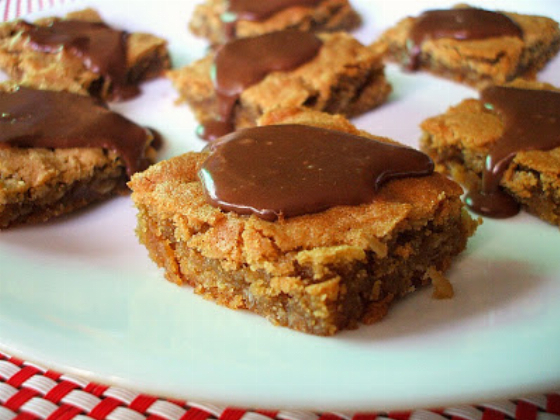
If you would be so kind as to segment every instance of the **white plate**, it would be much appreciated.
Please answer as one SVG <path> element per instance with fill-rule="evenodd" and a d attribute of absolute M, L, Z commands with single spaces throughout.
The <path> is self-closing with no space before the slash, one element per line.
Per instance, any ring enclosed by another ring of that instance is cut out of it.
<path fill-rule="evenodd" d="M 225 309 L 194 295 L 190 289 L 168 284 L 134 237 L 135 213 L 129 198 L 125 196 L 44 225 L 11 229 L 0 233 L 0 349 L 65 372 L 84 375 L 88 378 L 166 396 L 240 406 L 355 411 L 450 405 L 551 390 L 560 385 L 560 231 L 525 214 L 506 221 L 486 220 L 449 274 L 457 294 L 451 301 L 433 301 L 427 288 L 394 305 L 385 321 L 327 338 L 315 337 L 277 327 L 250 313 Z M 415 146 L 419 135 L 419 122 L 476 93 L 471 89 L 425 75 L 408 75 L 391 66 L 387 71 L 395 89 L 390 103 L 354 121 L 361 127 Z M 189 1 L 137 2 L 92 1 L 111 24 L 132 30 L 152 31 L 168 38 L 176 66 L 183 65 L 202 55 L 206 43 L 192 38 L 185 29 L 192 6 Z M 115 107 L 138 122 L 159 129 L 168 140 L 165 157 L 204 146 L 194 135 L 194 120 L 186 107 L 173 105 L 177 96 L 166 79 L 147 84 L 142 97 Z M 449 4 L 449 2 L 395 2 L 354 0 L 365 21 L 357 36 L 366 43 L 404 14 Z M 494 1 L 488 7 L 547 14 L 560 20 L 558 2 Z M 560 59 L 556 59 L 541 75 L 541 79 L 560 85 Z M 72 9 L 90 3 L 74 1 Z"/>

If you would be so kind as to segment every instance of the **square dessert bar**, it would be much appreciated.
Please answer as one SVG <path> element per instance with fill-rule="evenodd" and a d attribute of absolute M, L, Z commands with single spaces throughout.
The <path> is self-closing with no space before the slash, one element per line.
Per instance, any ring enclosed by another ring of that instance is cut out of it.
<path fill-rule="evenodd" d="M 347 33 L 338 33 L 317 35 L 324 42 L 317 55 L 306 63 L 291 71 L 270 73 L 261 81 L 249 87 L 242 92 L 233 110 L 233 123 L 236 128 L 255 126 L 258 119 L 267 111 L 276 107 L 304 106 L 315 110 L 352 116 L 360 114 L 385 102 L 391 91 L 391 86 L 385 78 L 382 53 L 368 49 Z M 172 70 L 167 73 L 180 95 L 181 100 L 186 102 L 194 112 L 196 119 L 202 123 L 219 118 L 218 113 L 218 99 L 211 75 L 211 69 L 214 61 L 215 53 L 211 53 L 205 57 L 181 69 Z"/>
<path fill-rule="evenodd" d="M 223 211 L 207 202 L 198 173 L 209 152 L 191 152 L 157 164 L 134 176 L 129 184 L 133 191 L 132 198 L 139 211 L 137 233 L 154 261 L 163 268 L 169 281 L 194 287 L 194 291 L 208 299 L 234 309 L 247 309 L 265 317 L 274 324 L 317 335 L 331 335 L 342 329 L 356 328 L 359 322 L 372 323 L 382 318 L 393 301 L 432 281 L 447 298 L 451 294 L 441 273 L 449 267 L 453 257 L 461 252 L 477 225 L 464 209 L 460 198 L 462 191 L 458 184 L 437 173 L 422 177 L 397 179 L 382 185 L 372 202 L 356 206 L 341 205 L 316 213 L 268 221 L 255 216 Z M 260 125 L 295 124 L 324 128 L 390 142 L 358 130 L 343 117 L 299 108 L 285 108 L 265 114 L 260 121 Z"/>
<path fill-rule="evenodd" d="M 16 147 L 0 140 L 0 229 L 22 224 L 41 222 L 108 198 L 116 194 L 123 194 L 129 191 L 126 184 L 130 177 L 122 157 L 117 152 L 100 147 L 71 147 L 67 148 L 35 147 Z M 146 132 L 144 143 L 138 146 L 141 152 L 139 165 L 142 169 L 154 161 L 156 152 L 153 146 L 153 137 Z M 10 84 L 0 84 L 0 94 L 11 92 L 15 87 Z M 3 126 L 5 115 L 0 108 L 0 131 Z M 59 126 L 62 121 L 55 121 Z"/>
<path fill-rule="evenodd" d="M 494 146 L 504 135 L 505 125 L 503 116 L 493 107 L 485 106 L 484 100 L 468 99 L 455 106 L 451 107 L 443 114 L 425 120 L 421 125 L 423 132 L 421 143 L 422 150 L 432 157 L 439 171 L 449 174 L 470 191 L 479 191 L 482 187 L 482 175 L 488 162 L 487 157 Z M 547 150 L 529 150 L 519 151 L 505 169 L 499 181 L 499 189 L 508 194 L 527 211 L 552 224 L 560 226 L 560 146 Z M 560 91 L 548 84 L 531 81 L 519 80 L 505 86 L 536 91 L 548 90 Z M 530 105 L 526 112 L 531 112 Z"/>
<path fill-rule="evenodd" d="M 110 78 L 87 67 L 81 58 L 60 48 L 54 48 L 53 52 L 48 52 L 46 48 L 38 48 L 33 46 L 21 20 L 0 24 L 0 69 L 4 71 L 15 81 L 20 84 L 41 89 L 62 90 L 83 94 L 88 94 L 108 100 L 118 99 L 119 95 L 115 93 L 115 84 Z M 165 40 L 147 33 L 128 33 L 125 39 L 124 78 L 126 83 L 133 86 L 143 81 L 162 75 L 164 71 L 170 67 L 170 61 Z M 64 18 L 46 18 L 38 20 L 35 25 L 46 28 L 54 22 L 67 21 L 81 21 L 95 23 L 103 23 L 101 17 L 95 10 L 87 9 L 70 13 Z"/>
<path fill-rule="evenodd" d="M 546 17 L 504 12 L 499 12 L 509 18 L 521 31 L 522 37 L 510 36 L 495 36 L 483 39 L 472 39 L 464 40 L 448 38 L 427 39 L 420 45 L 416 64 L 418 70 L 422 70 L 479 88 L 492 84 L 501 84 L 519 77 L 534 79 L 538 71 L 557 53 L 560 46 L 560 30 L 556 21 Z M 377 49 L 381 43 L 387 50 L 387 59 L 400 64 L 404 67 L 409 67 L 411 58 L 410 53 L 413 42 L 410 34 L 421 17 L 407 17 L 385 32 L 373 46 Z M 457 6 L 454 10 L 470 7 L 466 6 Z"/>
<path fill-rule="evenodd" d="M 287 29 L 294 29 L 317 32 L 329 32 L 354 29 L 360 22 L 360 17 L 353 9 L 347 0 L 324 0 L 313 6 L 293 6 L 277 12 L 263 20 L 259 21 L 239 20 L 233 24 L 234 38 L 241 38 L 255 36 L 275 31 Z M 207 39 L 214 44 L 224 43 L 229 39 L 227 25 L 221 18 L 227 11 L 229 0 L 208 0 L 196 7 L 189 25 L 191 32 L 196 35 Z"/>

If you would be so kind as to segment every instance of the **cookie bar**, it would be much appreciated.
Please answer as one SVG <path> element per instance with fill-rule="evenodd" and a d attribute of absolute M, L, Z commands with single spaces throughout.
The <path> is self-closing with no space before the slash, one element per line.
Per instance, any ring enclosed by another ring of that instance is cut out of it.
<path fill-rule="evenodd" d="M 485 216 L 504 217 L 515 214 L 519 206 L 549 223 L 560 226 L 560 140 L 557 135 L 559 128 L 560 91 L 549 84 L 522 80 L 517 80 L 505 86 L 490 88 L 482 92 L 482 99 L 468 99 L 453 107 L 443 114 L 428 119 L 422 123 L 421 148 L 433 158 L 440 171 L 448 173 L 470 191 L 466 201 L 472 208 Z M 511 89 L 510 95 L 504 96 L 499 106 L 490 102 L 499 89 Z M 477 204 L 477 199 L 487 197 L 486 210 Z M 508 207 L 494 210 L 503 200 Z M 504 103 L 508 112 L 504 115 Z M 483 178 L 489 179 L 483 184 Z M 484 193 L 481 197 L 478 192 Z"/>
<path fill-rule="evenodd" d="M 360 17 L 353 9 L 347 0 L 323 0 L 315 1 L 316 5 L 291 5 L 261 19 L 255 20 L 240 19 L 230 23 L 225 22 L 223 18 L 228 11 L 229 0 L 207 0 L 196 7 L 189 25 L 191 32 L 196 35 L 207 39 L 214 44 L 221 44 L 233 38 L 241 38 L 254 36 L 285 29 L 296 29 L 304 31 L 323 32 L 329 32 L 345 30 L 349 30 L 357 26 L 360 22 Z"/>
<path fill-rule="evenodd" d="M 20 224 L 46 221 L 53 217 L 64 214 L 119 193 L 128 192 L 126 184 L 132 173 L 146 168 L 155 159 L 154 139 L 151 133 L 121 116 L 110 111 L 90 97 L 70 93 L 19 88 L 11 84 L 0 84 L 0 229 Z"/>
<path fill-rule="evenodd" d="M 137 85 L 141 82 L 162 75 L 165 69 L 169 68 L 170 62 L 165 40 L 147 33 L 128 33 L 115 30 L 103 23 L 98 13 L 90 8 L 81 11 L 70 13 L 64 18 L 44 18 L 32 24 L 19 20 L 0 24 L 0 69 L 4 70 L 13 80 L 20 84 L 41 89 L 62 90 L 83 94 L 88 94 L 108 100 L 126 99 L 139 93 Z M 87 50 L 83 50 L 84 38 L 88 38 Z M 64 48 L 60 48 L 62 42 L 66 43 Z"/>
<path fill-rule="evenodd" d="M 223 210 L 207 201 L 199 172 L 210 156 L 209 152 L 191 152 L 157 164 L 134 176 L 129 184 L 133 191 L 132 198 L 139 211 L 137 233 L 153 260 L 164 269 L 168 281 L 192 286 L 197 294 L 233 309 L 247 309 L 265 317 L 274 324 L 317 335 L 331 335 L 343 329 L 356 328 L 360 322 L 372 323 L 384 317 L 393 301 L 432 281 L 438 285 L 438 292 L 449 297 L 452 293 L 441 273 L 449 267 L 453 257 L 461 252 L 477 225 L 464 210 L 460 197 L 462 190 L 456 183 L 437 173 L 391 180 L 379 188 L 373 200 L 357 205 L 337 205 L 322 211 L 269 220 L 255 215 Z M 344 118 L 301 108 L 284 108 L 265 114 L 256 129 L 277 127 L 281 124 L 299 127 L 323 128 L 342 135 L 354 135 L 387 143 L 391 141 L 359 131 Z"/>
<path fill-rule="evenodd" d="M 382 34 L 381 39 L 373 44 L 377 49 L 381 43 L 387 51 L 387 58 L 391 61 L 399 63 L 410 70 L 422 70 L 479 88 L 492 84 L 501 84 L 519 77 L 533 79 L 538 71 L 557 53 L 560 46 L 560 31 L 557 22 L 547 17 L 527 15 L 505 12 L 492 12 L 461 5 L 454 9 L 429 11 L 417 17 L 407 17 Z M 447 16 L 451 13 L 461 13 L 461 16 Z M 437 27 L 447 22 L 447 28 Z M 484 25 L 480 22 L 484 19 L 488 22 Z M 459 39 L 466 37 L 471 39 Z"/>
<path fill-rule="evenodd" d="M 242 91 L 233 106 L 231 118 L 234 128 L 238 128 L 254 126 L 259 118 L 267 111 L 276 107 L 304 106 L 316 110 L 353 117 L 385 102 L 391 91 L 391 86 L 385 78 L 382 53 L 368 49 L 351 36 L 345 33 L 340 32 L 332 34 L 320 34 L 316 37 L 323 43 L 316 56 L 309 61 L 291 71 L 274 71 L 268 74 L 260 81 Z M 203 124 L 220 118 L 219 98 L 211 75 L 216 53 L 210 54 L 186 67 L 168 72 L 168 76 L 179 93 L 181 100 L 186 102 L 194 112 L 196 119 Z"/>

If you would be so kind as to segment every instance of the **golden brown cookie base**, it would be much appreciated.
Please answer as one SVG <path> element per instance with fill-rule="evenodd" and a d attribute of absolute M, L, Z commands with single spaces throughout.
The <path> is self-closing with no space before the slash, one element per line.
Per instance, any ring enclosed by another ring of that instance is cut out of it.
<path fill-rule="evenodd" d="M 115 155 L 99 149 L 69 149 L 63 150 L 0 148 L 0 228 L 27 223 L 43 222 L 53 217 L 70 212 L 90 204 L 107 198 L 115 194 L 127 191 L 126 182 L 128 178 L 123 165 Z"/>
<path fill-rule="evenodd" d="M 20 84 L 39 89 L 62 90 L 99 97 L 106 100 L 114 99 L 112 83 L 107 79 L 87 69 L 79 58 L 62 52 L 56 53 L 43 53 L 30 48 L 27 38 L 16 27 L 17 22 L 0 23 L 0 68 L 8 74 L 12 80 Z M 153 35 L 141 33 L 131 33 L 128 37 L 127 46 L 128 80 L 129 84 L 136 84 L 162 75 L 164 71 L 170 67 L 170 60 L 166 45 L 166 41 Z M 69 14 L 67 18 L 89 21 L 101 21 L 99 14 L 91 9 L 87 9 Z M 35 23 L 45 25 L 58 18 L 45 18 Z"/>
<path fill-rule="evenodd" d="M 39 148 L 24 148 L 12 147 L 0 141 L 0 229 L 22 224 L 43 222 L 57 216 L 71 212 L 95 202 L 101 201 L 117 194 L 123 194 L 129 191 L 126 184 L 130 178 L 123 161 L 115 152 L 99 148 L 57 148 L 53 149 Z M 146 140 L 143 157 L 138 163 L 142 169 L 156 161 L 156 140 L 150 136 Z M 8 92 L 18 86 L 12 82 L 0 83 L 0 92 Z"/>
<path fill-rule="evenodd" d="M 318 55 L 311 61 L 290 72 L 273 72 L 260 82 L 250 87 L 243 92 L 234 110 L 234 119 L 236 128 L 255 126 L 259 118 L 266 112 L 275 108 L 302 106 L 315 110 L 348 116 L 355 116 L 380 105 L 386 101 L 391 91 L 391 86 L 385 78 L 381 53 L 368 49 L 348 34 L 341 33 L 319 35 L 324 43 Z M 217 109 L 217 99 L 210 73 L 213 57 L 211 53 L 210 55 L 184 68 L 170 71 L 168 75 L 181 97 L 193 110 L 198 121 L 203 122 L 218 118 Z"/>
<path fill-rule="evenodd" d="M 419 69 L 479 88 L 492 84 L 502 84 L 520 77 L 534 79 L 536 75 L 557 53 L 560 48 L 560 30 L 557 22 L 545 17 L 505 13 L 522 28 L 524 35 L 523 40 L 513 37 L 503 37 L 478 40 L 461 41 L 450 39 L 443 39 L 427 41 L 422 45 L 419 60 Z M 387 30 L 373 46 L 378 49 L 381 44 L 387 51 L 387 59 L 400 64 L 404 67 L 408 66 L 409 58 L 407 44 L 408 35 L 416 18 L 409 17 L 402 20 L 394 27 Z"/>
<path fill-rule="evenodd" d="M 458 182 L 470 189 L 478 190 L 481 186 L 482 173 L 485 160 L 491 146 L 501 135 L 504 126 L 498 115 L 485 108 L 480 100 L 469 99 L 450 109 L 444 114 L 428 119 L 422 123 L 423 134 L 420 147 L 433 158 L 440 171 L 448 173 Z M 560 147 L 549 151 L 528 151 L 518 153 L 503 176 L 501 183 L 502 188 L 516 199 L 525 210 L 550 223 L 560 226 Z M 554 89 L 550 85 L 534 82 L 516 81 L 513 86 L 537 89 Z"/>
<path fill-rule="evenodd" d="M 224 269 L 217 260 L 206 258 L 200 253 L 190 248 L 173 236 L 173 227 L 165 229 L 169 220 L 160 220 L 141 209 L 139 216 L 140 224 L 137 232 L 142 243 L 148 248 L 150 256 L 158 266 L 166 268 L 166 278 L 178 284 L 187 284 L 194 287 L 195 292 L 232 309 L 248 309 L 266 318 L 274 324 L 317 335 L 331 335 L 341 330 L 356 328 L 359 321 L 370 323 L 379 321 L 387 312 L 389 303 L 394 299 L 415 291 L 418 287 L 430 283 L 425 272 L 430 268 L 444 270 L 449 267 L 452 257 L 460 252 L 465 246 L 466 230 L 460 215 L 446 220 L 446 226 L 434 226 L 430 223 L 419 230 L 403 230 L 395 242 L 390 244 L 387 257 L 379 258 L 372 252 L 365 253 L 364 261 L 352 261 L 329 267 L 330 274 L 335 278 L 311 286 L 317 289 L 324 287 L 325 291 L 293 295 L 279 292 L 268 285 L 274 281 L 274 277 L 264 271 L 255 272 L 248 268 L 232 271 Z M 304 269 L 295 275 L 302 283 L 312 283 L 314 272 Z M 371 311 L 383 307 L 383 313 L 368 321 Z M 329 296 L 335 282 L 341 296 Z M 403 262 L 402 249 L 407 249 L 407 261 Z M 170 236 L 163 236 L 160 232 L 166 232 Z"/>
<path fill-rule="evenodd" d="M 139 209 L 137 234 L 155 262 L 164 269 L 167 279 L 178 284 L 187 284 L 194 287 L 195 292 L 228 307 L 248 309 L 265 317 L 275 324 L 318 335 L 331 335 L 343 329 L 356 328 L 360 321 L 375 322 L 384 316 L 391 302 L 430 282 L 430 270 L 444 271 L 448 268 L 453 257 L 463 250 L 476 225 L 463 209 L 460 199 L 461 187 L 437 173 L 427 177 L 397 180 L 384 185 L 374 203 L 358 206 L 338 206 L 323 212 L 272 222 L 233 213 L 225 213 L 206 203 L 197 174 L 198 169 L 207 155 L 203 153 L 188 153 L 153 166 L 143 173 L 135 175 L 130 183 L 135 204 Z M 267 114 L 263 120 L 279 123 L 304 123 L 362 134 L 342 117 L 296 109 L 279 111 L 276 115 Z"/>
<path fill-rule="evenodd" d="M 241 21 L 237 23 L 235 33 L 237 38 L 242 38 L 259 35 L 285 29 L 296 29 L 304 31 L 323 32 L 330 32 L 353 29 L 360 24 L 360 17 L 352 8 L 347 0 L 325 0 L 314 8 L 304 7 L 292 7 L 276 14 L 262 22 Z M 196 35 L 207 39 L 214 44 L 226 43 L 225 26 L 220 17 L 226 10 L 228 3 L 224 0 L 208 0 L 196 7 L 189 25 L 191 32 Z"/>

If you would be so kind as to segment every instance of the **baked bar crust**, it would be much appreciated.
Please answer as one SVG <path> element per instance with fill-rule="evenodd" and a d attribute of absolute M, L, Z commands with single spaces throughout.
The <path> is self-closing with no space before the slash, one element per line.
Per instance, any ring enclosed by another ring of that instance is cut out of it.
<path fill-rule="evenodd" d="M 13 80 L 22 85 L 40 89 L 69 91 L 73 93 L 87 94 L 107 100 L 113 99 L 113 87 L 111 81 L 99 74 L 88 70 L 80 58 L 66 53 L 62 50 L 57 53 L 46 53 L 32 49 L 29 44 L 29 39 L 18 27 L 18 21 L 0 23 L 0 68 L 8 74 Z M 127 56 L 127 81 L 131 84 L 136 84 L 162 75 L 164 71 L 170 67 L 170 61 L 165 40 L 150 34 L 142 33 L 130 33 L 127 38 L 126 50 Z M 100 16 L 94 9 L 87 9 L 67 14 L 64 19 L 79 20 L 93 22 L 103 22 Z M 51 17 L 38 20 L 34 24 L 46 26 L 62 18 Z"/>
<path fill-rule="evenodd" d="M 557 22 L 547 17 L 501 12 L 511 19 L 523 30 L 523 40 L 516 37 L 499 37 L 476 40 L 466 40 L 444 39 L 428 40 L 422 43 L 419 59 L 419 69 L 482 89 L 490 84 L 502 84 L 520 77 L 534 79 L 536 75 L 558 51 L 560 47 L 560 30 Z M 409 59 L 407 44 L 410 32 L 417 18 L 407 17 L 383 33 L 379 40 L 371 46 L 378 49 L 380 44 L 386 49 L 388 60 L 398 63 L 405 67 Z"/>
<path fill-rule="evenodd" d="M 462 251 L 477 225 L 464 210 L 460 198 L 462 190 L 456 183 L 437 173 L 424 177 L 394 180 L 382 186 L 374 202 L 358 206 L 338 206 L 322 212 L 269 222 L 254 216 L 244 216 L 231 212 L 223 212 L 207 203 L 197 173 L 208 154 L 191 152 L 157 164 L 134 176 L 129 184 L 133 191 L 132 198 L 139 211 L 137 234 L 158 266 L 164 268 L 166 277 L 171 283 L 191 285 L 196 293 L 230 308 L 251 310 L 275 324 L 318 335 L 331 335 L 343 329 L 357 327 L 359 321 L 370 323 L 382 318 L 393 301 L 430 282 L 433 276 L 442 285 L 441 273 L 448 268 L 453 257 Z M 301 108 L 289 108 L 266 113 L 259 124 L 304 124 L 333 129 L 387 141 L 358 130 L 344 118 Z"/>
<path fill-rule="evenodd" d="M 480 191 L 483 170 L 487 156 L 491 147 L 503 134 L 503 121 L 497 113 L 485 107 L 482 101 L 475 99 L 468 99 L 455 106 L 451 107 L 443 114 L 425 120 L 421 125 L 423 132 L 420 143 L 422 150 L 432 157 L 439 171 L 450 174 L 456 181 L 466 186 L 468 190 Z M 518 152 L 501 179 L 500 186 L 518 202 L 525 210 L 550 223 L 560 227 L 560 147 L 547 151 L 534 150 Z M 551 85 L 532 81 L 518 80 L 506 86 L 528 89 L 539 89 L 558 90 Z"/>
<path fill-rule="evenodd" d="M 130 178 L 123 160 L 116 152 L 100 148 L 78 148 L 58 149 L 9 147 L 6 143 L 0 143 L 0 229 L 22 224 L 43 222 L 60 215 L 65 214 L 115 195 L 130 192 L 126 184 Z M 152 147 L 153 139 L 147 138 L 144 155 L 146 165 L 155 161 L 156 150 Z M 13 84 L 0 84 L 0 91 L 8 91 L 15 86 Z"/>
<path fill-rule="evenodd" d="M 339 33 L 318 35 L 323 42 L 323 46 L 315 58 L 294 70 L 287 72 L 271 72 L 260 82 L 246 89 L 241 95 L 234 109 L 234 124 L 236 128 L 255 126 L 259 118 L 267 111 L 277 107 L 304 106 L 315 110 L 352 116 L 360 114 L 385 102 L 391 91 L 391 86 L 385 78 L 381 52 L 366 48 L 350 35 L 340 32 Z M 167 73 L 180 95 L 180 100 L 185 102 L 191 107 L 199 123 L 218 119 L 217 98 L 210 72 L 215 53 L 211 53 L 205 57 L 185 67 Z"/>
<path fill-rule="evenodd" d="M 260 35 L 280 30 L 291 29 L 296 29 L 304 31 L 323 32 L 330 32 L 353 29 L 360 24 L 360 17 L 353 9 L 347 0 L 324 0 L 317 6 L 311 8 L 301 6 L 291 7 L 277 13 L 265 20 L 260 22 L 244 21 L 238 21 L 235 25 L 235 38 L 242 38 Z M 220 44 L 227 41 L 226 32 L 226 27 L 220 16 L 227 11 L 228 0 L 206 0 L 204 3 L 197 5 L 189 23 L 189 28 L 194 35 L 208 39 L 213 44 Z"/>

